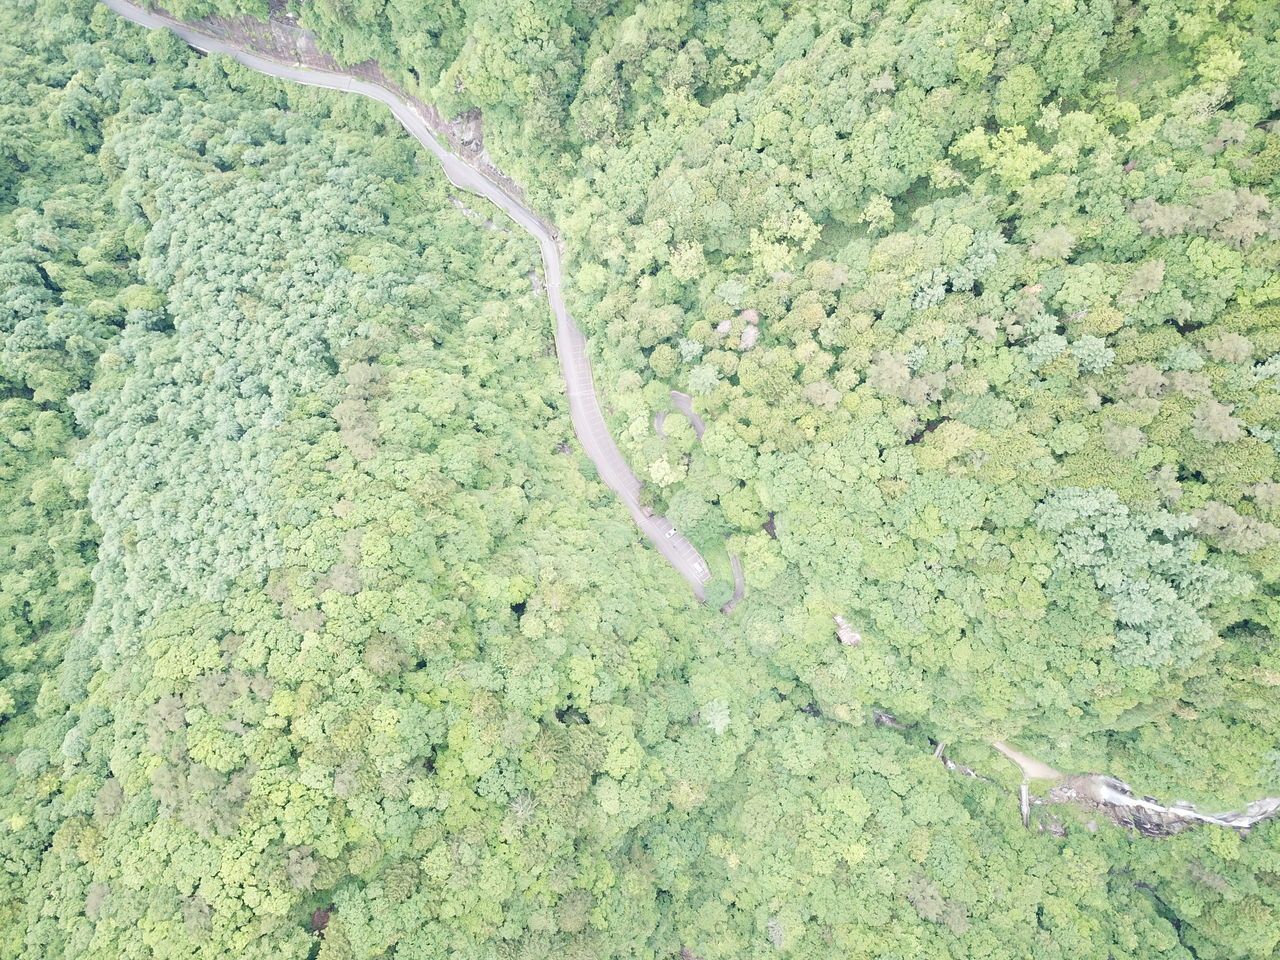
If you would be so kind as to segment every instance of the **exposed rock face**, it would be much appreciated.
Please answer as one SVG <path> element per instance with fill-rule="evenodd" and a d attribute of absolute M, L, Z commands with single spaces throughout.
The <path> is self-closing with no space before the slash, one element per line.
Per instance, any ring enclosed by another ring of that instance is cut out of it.
<path fill-rule="evenodd" d="M 471 154 L 478 154 L 484 150 L 484 142 L 482 116 L 480 108 L 472 108 L 449 122 L 449 126 L 456 143 L 465 151 Z"/>
<path fill-rule="evenodd" d="M 856 646 L 860 644 L 862 640 L 861 634 L 853 629 L 844 619 L 842 616 L 836 615 L 833 619 L 837 627 L 837 635 L 840 642 L 845 645 L 852 646 Z"/>
<path fill-rule="evenodd" d="M 1069 776 L 1050 790 L 1047 799 L 1051 802 L 1071 802 L 1088 807 L 1094 807 L 1119 824 L 1133 827 L 1148 836 L 1163 836 L 1175 834 L 1192 826 L 1207 824 L 1238 829 L 1246 829 L 1280 812 L 1280 797 L 1268 797 L 1248 804 L 1242 811 L 1213 814 L 1202 813 L 1190 804 L 1178 803 L 1166 806 L 1151 798 L 1135 796 L 1129 786 L 1122 781 L 1103 775 Z"/>
<path fill-rule="evenodd" d="M 1162 804 L 1153 798 L 1135 796 L 1128 784 L 1115 778 L 1100 774 L 1066 775 L 1000 742 L 992 746 L 1018 765 L 1026 780 L 1052 781 L 1052 785 L 1043 800 L 1037 799 L 1036 803 L 1070 803 L 1096 810 L 1120 825 L 1133 827 L 1148 836 L 1167 836 L 1196 825 L 1208 824 L 1244 830 L 1280 812 L 1280 797 L 1262 799 L 1247 805 L 1243 811 L 1206 815 L 1187 803 Z"/>

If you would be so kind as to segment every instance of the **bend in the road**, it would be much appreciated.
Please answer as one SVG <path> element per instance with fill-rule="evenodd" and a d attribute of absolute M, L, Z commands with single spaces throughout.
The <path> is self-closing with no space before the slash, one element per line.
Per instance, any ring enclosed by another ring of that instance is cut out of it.
<path fill-rule="evenodd" d="M 237 46 L 193 26 L 120 0 L 100 0 L 123 18 L 150 29 L 169 29 L 189 45 L 202 52 L 224 54 L 251 69 L 281 79 L 312 86 L 360 94 L 387 105 L 405 130 L 438 158 L 447 178 L 457 187 L 476 193 L 498 206 L 508 217 L 537 240 L 543 260 L 548 300 L 555 318 L 555 341 L 574 429 L 588 457 L 593 461 L 603 482 L 621 499 L 641 533 L 688 582 L 699 600 L 705 600 L 704 584 L 711 579 L 707 565 L 694 546 L 663 517 L 653 516 L 640 503 L 641 483 L 621 455 L 602 415 L 586 350 L 586 340 L 568 312 L 561 294 L 562 280 L 561 253 L 554 229 L 500 184 L 441 145 L 423 114 L 410 102 L 386 86 L 345 73 L 283 62 Z"/>

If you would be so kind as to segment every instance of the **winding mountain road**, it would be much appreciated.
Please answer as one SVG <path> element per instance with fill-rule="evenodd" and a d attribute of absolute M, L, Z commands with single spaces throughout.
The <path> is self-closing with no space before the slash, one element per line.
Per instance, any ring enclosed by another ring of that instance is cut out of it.
<path fill-rule="evenodd" d="M 602 415 L 586 350 L 586 340 L 563 303 L 561 252 L 554 228 L 531 211 L 509 190 L 440 144 L 420 111 L 395 92 L 378 83 L 336 71 L 288 63 L 244 49 L 189 25 L 121 0 L 100 0 L 105 6 L 126 19 L 149 29 L 167 29 L 201 52 L 223 54 L 258 72 L 301 84 L 360 94 L 387 105 L 409 134 L 436 156 L 450 182 L 487 199 L 538 241 L 544 266 L 547 296 L 555 319 L 555 341 L 575 433 L 603 480 L 625 504 L 638 529 L 689 583 L 700 602 L 705 599 L 703 585 L 711 579 L 706 563 L 692 544 L 663 517 L 654 515 L 639 503 L 641 484 L 616 447 Z M 1067 777 L 999 742 L 994 746 L 1019 765 L 1026 777 L 1075 782 L 1059 799 L 1067 800 L 1081 794 L 1108 807 L 1163 817 L 1175 823 L 1209 823 L 1239 829 L 1280 814 L 1280 797 L 1258 800 L 1237 813 L 1205 815 L 1188 805 L 1162 806 L 1144 798 L 1136 799 L 1122 782 L 1099 775 Z M 687 395 L 673 393 L 675 407 L 690 418 L 700 439 L 703 425 Z M 734 557 L 735 593 L 726 613 L 742 594 L 741 568 Z"/>
<path fill-rule="evenodd" d="M 624 503 L 639 530 L 690 585 L 699 601 L 705 600 L 703 585 L 711 579 L 707 565 L 694 546 L 663 517 L 654 514 L 640 503 L 641 484 L 620 453 L 603 418 L 586 351 L 586 339 L 569 314 L 562 298 L 561 250 L 553 229 L 502 186 L 440 144 L 419 110 L 383 85 L 347 74 L 279 61 L 244 49 L 178 21 L 122 0 L 99 0 L 115 13 L 148 29 L 168 29 L 193 48 L 205 53 L 224 54 L 246 67 L 266 75 L 306 85 L 359 94 L 385 104 L 409 134 L 437 157 L 447 178 L 458 187 L 486 198 L 538 241 L 544 266 L 547 296 L 555 319 L 555 341 L 575 433 L 603 481 Z"/>

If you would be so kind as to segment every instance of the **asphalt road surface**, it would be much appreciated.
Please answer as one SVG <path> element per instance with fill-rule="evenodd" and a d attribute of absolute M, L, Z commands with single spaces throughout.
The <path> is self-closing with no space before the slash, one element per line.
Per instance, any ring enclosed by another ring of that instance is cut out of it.
<path fill-rule="evenodd" d="M 703 586 L 711 577 L 706 563 L 691 543 L 664 518 L 653 514 L 640 504 L 641 483 L 621 455 L 608 430 L 601 411 L 586 350 L 586 340 L 565 307 L 561 293 L 562 283 L 561 251 L 555 237 L 542 220 L 498 184 L 439 144 L 419 111 L 382 85 L 340 73 L 285 63 L 258 55 L 122 0 L 101 0 L 107 7 L 128 20 L 151 29 L 168 29 L 194 48 L 206 53 L 224 54 L 252 70 L 297 83 L 363 95 L 387 105 L 406 131 L 436 156 L 450 182 L 487 199 L 538 241 L 543 261 L 548 299 L 555 319 L 555 341 L 575 433 L 605 484 L 620 497 L 638 528 L 688 582 L 699 600 L 705 600 Z"/>
<path fill-rule="evenodd" d="M 703 419 L 692 409 L 692 396 L 676 391 L 671 391 L 670 395 L 676 410 L 684 414 L 689 420 L 695 432 L 695 436 L 700 442 L 705 431 L 705 425 Z M 656 411 L 653 420 L 654 430 L 660 438 L 667 439 L 663 428 L 670 411 Z"/>

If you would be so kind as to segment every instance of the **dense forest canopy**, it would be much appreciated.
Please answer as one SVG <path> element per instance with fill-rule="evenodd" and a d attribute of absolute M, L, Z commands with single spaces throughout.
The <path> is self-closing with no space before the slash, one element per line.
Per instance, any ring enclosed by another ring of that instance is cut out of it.
<path fill-rule="evenodd" d="M 854 4 L 799 3 L 437 5 L 315 2 L 293 12 L 346 62 L 371 58 L 446 112 L 483 109 L 489 151 L 560 225 L 571 253 L 569 303 L 596 343 L 618 435 L 660 508 L 716 560 L 724 597 L 728 553 L 741 556 L 749 575 L 743 627 L 769 641 L 771 662 L 812 688 L 825 709 L 877 705 L 948 740 L 1020 739 L 1066 769 L 1106 769 L 1162 795 L 1236 804 L 1276 786 L 1272 701 L 1280 497 L 1277 476 L 1277 210 L 1280 9 L 1269 3 Z M 670 408 L 669 389 L 692 393 L 709 426 L 700 444 L 683 430 L 662 439 L 649 423 Z M 824 645 L 833 614 L 854 622 L 870 641 L 851 653 Z M 225 3 L 173 7 L 184 15 L 262 9 Z"/>
<path fill-rule="evenodd" d="M 1017 772 L 989 747 L 1004 740 L 1062 771 L 1111 773 L 1143 793 L 1216 811 L 1280 792 L 1276 576 L 1280 576 L 1280 6 L 1264 2 L 996 2 L 425 3 L 314 0 L 290 10 L 343 63 L 367 60 L 448 115 L 481 109 L 487 150 L 565 238 L 565 295 L 585 331 L 614 433 L 657 508 L 692 538 L 717 575 L 702 606 L 638 534 L 573 437 L 533 240 L 447 181 L 386 112 L 362 99 L 284 84 L 126 23 L 91 0 L 15 0 L 0 7 L 0 496 L 0 955 L 27 958 L 698 957 L 1257 958 L 1280 950 L 1280 827 L 1206 828 L 1150 839 L 1073 805 L 1037 805 L 1022 825 Z M 283 4 L 171 0 L 174 16 L 284 14 Z M 728 616 L 732 557 L 740 558 L 747 590 Z M 690 394 L 700 427 L 676 411 L 672 390 Z"/>

